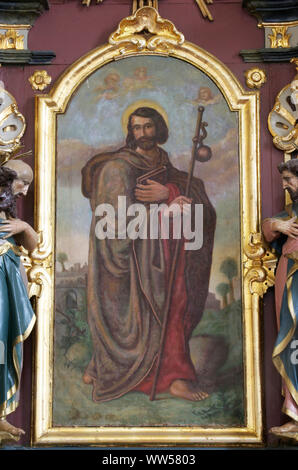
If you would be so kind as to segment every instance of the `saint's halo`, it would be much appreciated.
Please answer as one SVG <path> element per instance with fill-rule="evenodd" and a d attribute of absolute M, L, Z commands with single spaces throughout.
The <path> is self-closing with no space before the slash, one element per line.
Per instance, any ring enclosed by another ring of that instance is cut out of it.
<path fill-rule="evenodd" d="M 127 128 L 129 117 L 137 108 L 144 107 L 149 107 L 154 109 L 160 113 L 164 119 L 168 127 L 169 125 L 168 116 L 165 110 L 164 109 L 161 105 L 154 101 L 148 100 L 139 100 L 129 105 L 124 111 L 121 119 L 123 132 L 125 136 L 127 133 Z"/>

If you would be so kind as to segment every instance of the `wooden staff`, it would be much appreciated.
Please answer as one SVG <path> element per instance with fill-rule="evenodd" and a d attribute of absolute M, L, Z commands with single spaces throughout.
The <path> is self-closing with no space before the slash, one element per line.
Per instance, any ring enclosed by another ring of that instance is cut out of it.
<path fill-rule="evenodd" d="M 182 237 L 176 241 L 174 254 L 171 267 L 169 281 L 169 286 L 166 299 L 164 319 L 163 321 L 161 337 L 156 366 L 156 369 L 152 387 L 150 397 L 151 402 L 155 399 L 157 383 L 159 377 L 167 329 L 168 320 L 171 304 L 172 296 L 174 285 L 177 265 L 178 263 L 180 250 L 182 245 Z M 194 168 L 194 165 L 198 155 L 198 145 L 202 145 L 203 140 L 207 134 L 204 128 L 206 124 L 201 122 L 204 110 L 204 106 L 199 106 L 198 111 L 198 115 L 195 134 L 193 140 L 192 155 L 190 163 L 186 187 L 185 196 L 189 197 Z M 205 133 L 204 136 L 200 137 L 200 133 L 203 128 Z"/>

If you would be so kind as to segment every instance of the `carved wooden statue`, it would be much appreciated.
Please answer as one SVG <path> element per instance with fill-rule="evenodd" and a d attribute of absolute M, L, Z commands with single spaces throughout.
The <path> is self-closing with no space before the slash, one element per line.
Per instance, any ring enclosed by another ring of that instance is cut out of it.
<path fill-rule="evenodd" d="M 33 178 L 33 173 L 29 165 L 19 160 L 13 160 L 0 167 L 0 347 L 0 439 L 19 438 L 24 431 L 10 424 L 7 420 L 7 416 L 17 408 L 19 401 L 19 391 L 23 357 L 22 346 L 23 342 L 29 335 L 35 323 L 35 316 L 29 300 L 25 284 L 22 277 L 20 256 L 22 252 L 20 245 L 30 251 L 37 246 L 37 234 L 29 224 L 16 217 L 16 199 L 26 195 Z"/>
<path fill-rule="evenodd" d="M 298 211 L 298 159 L 293 159 L 278 166 L 282 179 L 283 189 L 287 190 L 292 200 L 292 204 L 287 205 L 285 210 L 273 218 L 263 220 L 263 232 L 266 239 L 276 250 L 280 257 L 276 274 L 275 293 L 277 322 L 279 330 L 273 353 L 273 361 L 282 378 L 283 384 L 284 405 L 282 411 L 292 419 L 283 426 L 271 428 L 271 432 L 278 435 L 298 439 L 298 225 L 297 221 Z"/>
<path fill-rule="evenodd" d="M 24 431 L 14 426 L 7 421 L 7 416 L 17 408 L 19 401 L 19 392 L 23 358 L 22 344 L 29 335 L 35 323 L 35 316 L 28 298 L 25 272 L 20 257 L 22 253 L 21 246 L 30 251 L 37 247 L 37 234 L 29 224 L 17 218 L 16 211 L 16 202 L 18 198 L 26 195 L 33 178 L 33 173 L 31 167 L 21 160 L 15 160 L 15 154 L 21 145 L 20 141 L 25 131 L 25 119 L 18 110 L 17 104 L 13 96 L 5 90 L 4 83 L 0 81 L 0 111 L 1 115 L 0 124 L 0 442 L 5 439 L 18 439 Z"/>

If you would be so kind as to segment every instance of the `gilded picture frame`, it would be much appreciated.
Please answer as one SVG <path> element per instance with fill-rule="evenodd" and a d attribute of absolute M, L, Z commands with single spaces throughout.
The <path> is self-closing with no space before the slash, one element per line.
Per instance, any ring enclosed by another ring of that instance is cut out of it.
<path fill-rule="evenodd" d="M 260 300 L 267 289 L 273 282 L 271 273 L 273 260 L 271 254 L 266 252 L 261 243 L 260 226 L 259 124 L 259 92 L 246 92 L 230 70 L 216 58 L 201 48 L 186 41 L 171 22 L 160 17 L 156 10 L 150 7 L 143 7 L 132 16 L 122 20 L 117 30 L 110 37 L 108 43 L 93 50 L 77 61 L 66 70 L 54 85 L 48 95 L 39 95 L 36 100 L 35 193 L 35 227 L 40 237 L 38 247 L 31 255 L 32 264 L 28 271 L 29 281 L 33 292 L 36 296 L 36 311 L 37 317 L 34 371 L 33 406 L 33 444 L 50 446 L 66 445 L 129 446 L 221 446 L 261 445 L 263 441 L 263 423 L 260 327 Z M 239 190 L 240 202 L 239 213 L 240 239 L 241 303 L 242 307 L 244 396 L 245 417 L 243 426 L 172 426 L 112 426 L 54 425 L 53 420 L 54 345 L 55 303 L 55 267 L 57 166 L 55 157 L 57 149 L 57 117 L 65 112 L 76 89 L 94 72 L 111 63 L 137 57 L 160 57 L 164 60 L 175 59 L 191 65 L 208 76 L 220 90 L 230 110 L 238 115 L 239 163 Z"/>

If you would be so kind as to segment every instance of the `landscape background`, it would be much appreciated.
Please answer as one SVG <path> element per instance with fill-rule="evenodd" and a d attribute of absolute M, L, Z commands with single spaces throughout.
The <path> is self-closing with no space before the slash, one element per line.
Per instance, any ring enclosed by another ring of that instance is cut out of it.
<path fill-rule="evenodd" d="M 238 139 L 238 113 L 231 112 L 220 90 L 206 75 L 191 65 L 179 60 L 159 57 L 132 57 L 103 67 L 87 79 L 78 89 L 70 101 L 65 114 L 58 116 L 56 242 L 56 293 L 54 399 L 53 415 L 55 425 L 214 425 L 227 426 L 244 424 L 243 395 L 242 321 L 240 281 L 239 174 Z M 161 106 L 167 117 L 170 132 L 168 141 L 163 145 L 175 167 L 187 171 L 189 163 L 199 104 L 205 106 L 204 119 L 208 124 L 206 144 L 212 148 L 212 159 L 205 163 L 196 163 L 195 174 L 204 181 L 208 195 L 217 212 L 217 222 L 208 300 L 203 318 L 194 333 L 190 344 L 194 363 L 211 396 L 202 402 L 192 403 L 166 396 L 152 403 L 142 393 L 131 393 L 117 400 L 99 405 L 92 402 L 90 386 L 83 384 L 82 375 L 92 353 L 92 345 L 87 321 L 86 284 L 91 213 L 89 202 L 81 194 L 81 169 L 93 155 L 108 150 L 115 150 L 125 144 L 122 116 L 130 105 L 141 101 L 149 105 L 153 102 Z M 203 98 L 202 88 L 208 91 Z"/>

